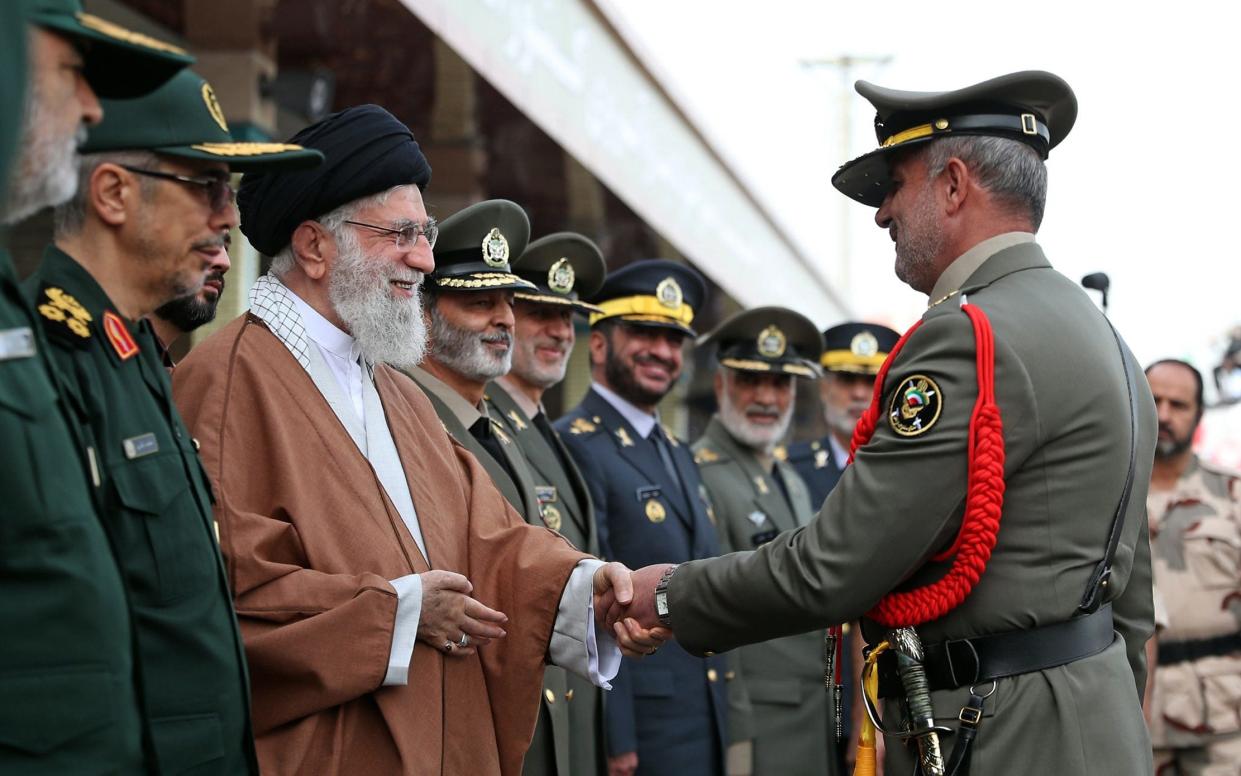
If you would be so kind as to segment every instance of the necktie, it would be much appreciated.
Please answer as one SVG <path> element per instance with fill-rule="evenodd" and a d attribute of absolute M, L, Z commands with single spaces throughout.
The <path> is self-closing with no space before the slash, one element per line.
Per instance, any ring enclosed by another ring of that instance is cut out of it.
<path fill-rule="evenodd" d="M 532 420 L 532 423 L 555 453 L 557 459 L 562 469 L 566 472 L 571 471 L 564 453 L 560 446 L 558 436 L 543 412 L 539 411 Z"/>
<path fill-rule="evenodd" d="M 502 444 L 493 431 L 490 419 L 484 416 L 479 418 L 469 429 L 470 433 L 487 451 L 491 456 L 505 471 L 515 485 L 518 481 L 511 467 L 507 456 L 502 449 Z"/>
<path fill-rule="evenodd" d="M 655 446 L 672 483 L 683 495 L 684 489 L 673 461 L 669 443 L 660 426 L 656 424 L 653 428 L 648 438 Z"/>

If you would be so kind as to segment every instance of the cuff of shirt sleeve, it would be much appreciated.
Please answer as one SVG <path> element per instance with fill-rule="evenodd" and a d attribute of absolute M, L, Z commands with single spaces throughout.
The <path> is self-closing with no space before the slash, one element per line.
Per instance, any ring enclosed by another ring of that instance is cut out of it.
<path fill-rule="evenodd" d="M 619 647 L 609 633 L 596 633 L 593 605 L 593 576 L 603 562 L 596 559 L 584 559 L 578 563 L 571 574 L 561 598 L 549 650 L 552 663 L 587 678 L 595 685 L 605 689 L 611 689 L 610 680 L 615 677 L 621 662 Z"/>
<path fill-rule="evenodd" d="M 388 658 L 388 668 L 383 682 L 384 686 L 407 684 L 420 617 L 422 598 L 422 580 L 418 574 L 412 574 L 390 581 L 399 596 L 391 646 Z"/>

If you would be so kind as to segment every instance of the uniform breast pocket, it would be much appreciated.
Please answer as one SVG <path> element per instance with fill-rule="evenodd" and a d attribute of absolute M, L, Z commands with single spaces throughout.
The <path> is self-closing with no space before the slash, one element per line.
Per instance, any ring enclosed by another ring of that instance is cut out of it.
<path fill-rule="evenodd" d="M 121 508 L 115 518 L 119 523 L 114 531 L 125 572 L 132 585 L 158 602 L 166 602 L 210 586 L 214 549 L 205 530 L 181 462 L 176 453 L 142 458 L 117 465 L 110 471 L 110 480 Z"/>
<path fill-rule="evenodd" d="M 1186 530 L 1184 537 L 1185 561 L 1200 585 L 1207 589 L 1224 589 L 1235 590 L 1241 577 L 1241 532 L 1234 520 L 1209 516 Z"/>

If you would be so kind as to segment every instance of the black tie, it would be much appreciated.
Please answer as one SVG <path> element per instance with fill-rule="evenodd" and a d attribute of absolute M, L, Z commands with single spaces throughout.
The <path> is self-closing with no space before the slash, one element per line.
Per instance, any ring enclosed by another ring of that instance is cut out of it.
<path fill-rule="evenodd" d="M 658 422 L 647 437 L 656 447 L 664 467 L 668 473 L 672 482 L 683 494 L 684 490 L 671 455 L 670 445 Z"/>
<path fill-rule="evenodd" d="M 487 451 L 491 456 L 506 472 L 515 484 L 518 481 L 502 448 L 502 443 L 492 429 L 490 418 L 481 416 L 469 429 L 471 434 Z"/>
<path fill-rule="evenodd" d="M 559 439 L 554 429 L 546 417 L 544 413 L 540 411 L 536 414 L 532 420 L 533 425 L 537 429 L 554 452 L 561 467 L 566 473 L 571 470 L 559 443 Z"/>

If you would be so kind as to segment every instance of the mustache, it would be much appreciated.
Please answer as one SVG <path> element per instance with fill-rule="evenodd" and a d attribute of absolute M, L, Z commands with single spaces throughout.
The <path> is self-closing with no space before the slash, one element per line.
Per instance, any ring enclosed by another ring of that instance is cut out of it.
<path fill-rule="evenodd" d="M 203 250 L 213 248 L 222 248 L 226 250 L 231 246 L 231 235 L 226 232 L 216 237 L 200 241 L 192 244 L 191 248 L 195 250 Z"/>
<path fill-rule="evenodd" d="M 513 337 L 510 332 L 501 330 L 493 334 L 484 334 L 479 336 L 480 342 L 488 344 L 503 344 L 507 347 L 511 347 L 513 342 Z"/>
<path fill-rule="evenodd" d="M 751 414 L 766 415 L 771 417 L 780 418 L 780 413 L 777 405 L 770 405 L 753 403 L 746 406 L 744 411 L 747 415 Z"/>
<path fill-rule="evenodd" d="M 675 365 L 671 361 L 652 354 L 641 354 L 634 357 L 635 364 L 654 364 L 662 366 L 670 371 L 674 369 Z"/>
<path fill-rule="evenodd" d="M 397 281 L 410 283 L 416 286 L 420 286 L 424 279 L 424 272 L 406 267 L 397 269 L 390 274 L 387 279 L 389 282 L 393 281 Z"/>

